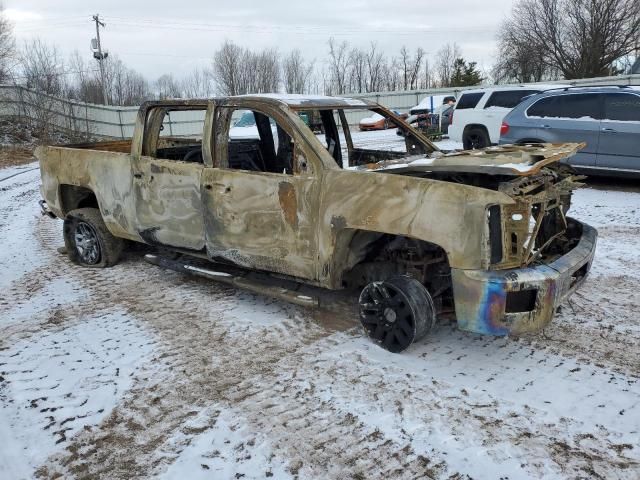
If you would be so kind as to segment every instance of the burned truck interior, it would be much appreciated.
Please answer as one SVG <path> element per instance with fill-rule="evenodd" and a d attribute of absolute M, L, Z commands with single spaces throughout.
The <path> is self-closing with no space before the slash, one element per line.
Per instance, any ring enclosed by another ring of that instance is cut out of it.
<path fill-rule="evenodd" d="M 323 109 L 317 111 L 322 121 L 322 132 L 316 135 L 340 168 L 351 167 L 376 163 L 382 161 L 401 159 L 416 155 L 425 155 L 438 149 L 425 138 L 419 139 L 415 132 L 401 119 L 381 109 L 342 108 L 340 109 Z M 380 145 L 379 141 L 371 140 L 377 137 L 376 132 L 361 132 L 354 128 L 358 120 L 372 114 L 377 114 L 383 117 L 389 129 L 400 128 L 407 133 L 399 138 L 391 136 L 385 139 L 384 145 Z"/>
<path fill-rule="evenodd" d="M 345 108 L 337 109 L 327 108 L 297 112 L 301 118 L 315 117 L 318 123 L 313 125 L 313 132 L 340 168 L 364 165 L 387 160 L 395 160 L 417 155 L 425 155 L 438 149 L 427 140 L 420 139 L 405 122 L 380 109 Z M 260 111 L 222 106 L 218 108 L 215 128 L 219 131 L 228 130 L 227 143 L 227 167 L 241 170 L 276 173 L 292 173 L 294 146 L 291 132 L 271 117 Z M 149 110 L 146 118 L 143 154 L 157 158 L 189 162 L 202 163 L 202 136 L 182 135 L 178 127 L 187 123 L 191 124 L 190 131 L 196 131 L 195 124 L 199 123 L 203 130 L 206 107 L 182 109 L 158 107 Z M 386 117 L 391 128 L 405 129 L 407 135 L 390 137 L 393 145 L 373 146 L 366 139 L 368 132 L 359 132 L 354 128 L 359 118 L 376 113 Z"/>
<path fill-rule="evenodd" d="M 413 155 L 425 155 L 436 148 L 417 139 L 400 119 L 392 117 L 382 110 L 344 109 L 320 109 L 299 111 L 298 115 L 305 120 L 309 117 L 317 119 L 317 124 L 307 126 L 315 135 L 340 168 L 374 163 L 384 160 L 400 159 Z M 236 110 L 228 127 L 229 131 L 227 151 L 229 168 L 276 173 L 293 173 L 293 164 L 294 145 L 290 132 L 278 122 L 264 113 L 254 110 Z M 395 127 L 407 129 L 407 135 L 402 138 L 392 138 L 394 145 L 390 148 L 367 148 L 359 145 L 359 138 L 354 141 L 356 135 L 361 136 L 369 132 L 353 132 L 353 122 L 357 123 L 357 119 L 373 113 L 383 114 L 388 117 L 389 124 Z M 217 122 L 216 127 L 222 131 L 226 129 L 224 122 Z M 350 122 L 346 115 L 352 117 Z"/>

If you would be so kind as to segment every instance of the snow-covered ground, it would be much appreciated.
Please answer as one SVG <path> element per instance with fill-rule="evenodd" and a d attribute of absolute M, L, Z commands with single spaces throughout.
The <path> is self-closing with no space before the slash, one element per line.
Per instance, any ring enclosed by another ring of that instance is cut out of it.
<path fill-rule="evenodd" d="M 623 191 L 603 184 L 581 190 L 574 197 L 573 215 L 598 227 L 601 234 L 591 276 L 544 333 L 516 339 L 487 337 L 463 333 L 446 324 L 401 355 L 389 354 L 364 338 L 354 316 L 309 310 L 163 270 L 142 261 L 142 252 L 130 252 L 117 267 L 100 271 L 72 266 L 56 249 L 61 243 L 61 223 L 39 215 L 39 172 L 32 165 L 0 170 L 0 479 L 45 478 L 161 478 L 165 479 L 298 478 L 487 478 L 640 478 L 640 187 L 628 186 Z"/>

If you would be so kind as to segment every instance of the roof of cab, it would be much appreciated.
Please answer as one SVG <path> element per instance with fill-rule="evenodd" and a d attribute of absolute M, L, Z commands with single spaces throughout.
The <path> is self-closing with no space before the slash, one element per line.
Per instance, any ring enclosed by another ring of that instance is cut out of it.
<path fill-rule="evenodd" d="M 235 100 L 253 100 L 278 104 L 283 104 L 294 110 L 342 108 L 371 108 L 380 107 L 377 103 L 366 100 L 343 97 L 337 97 L 318 95 L 284 94 L 249 94 L 233 96 L 215 97 L 207 99 L 185 99 L 153 100 L 144 102 L 141 107 L 143 109 L 154 107 L 182 107 L 199 108 L 206 107 L 209 101 L 231 103 Z"/>
<path fill-rule="evenodd" d="M 543 91 L 567 87 L 569 85 L 559 84 L 520 84 L 518 85 L 490 86 L 471 89 L 466 89 L 460 92 L 461 94 L 472 93 L 492 93 L 497 91 L 501 92 L 505 91 L 526 90 L 538 90 Z"/>
<path fill-rule="evenodd" d="M 271 93 L 267 94 L 254 94 L 242 95 L 228 98 L 250 98 L 258 100 L 270 100 L 286 104 L 291 108 L 297 109 L 313 107 L 357 107 L 366 108 L 375 104 L 371 102 L 364 100 L 345 97 L 336 97 L 320 95 L 284 94 L 276 94 Z"/>

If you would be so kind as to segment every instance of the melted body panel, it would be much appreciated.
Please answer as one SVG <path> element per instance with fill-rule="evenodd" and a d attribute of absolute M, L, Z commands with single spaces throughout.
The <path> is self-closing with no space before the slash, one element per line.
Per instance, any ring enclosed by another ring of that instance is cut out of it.
<path fill-rule="evenodd" d="M 115 236 L 140 241 L 142 240 L 138 232 L 133 184 L 132 165 L 132 158 L 131 154 L 60 147 L 37 147 L 35 154 L 40 161 L 43 196 L 51 210 L 60 218 L 64 218 L 70 209 L 63 204 L 61 194 L 61 185 L 68 185 L 87 188 L 95 194 L 106 226 Z"/>
<path fill-rule="evenodd" d="M 348 99 L 252 96 L 204 100 L 152 102 L 141 107 L 132 141 L 80 145 L 76 148 L 40 147 L 36 153 L 41 165 L 44 199 L 54 214 L 63 219 L 71 208 L 63 204 L 63 191 L 68 185 L 94 194 L 108 230 L 115 236 L 190 252 L 214 260 L 222 259 L 248 269 L 277 273 L 331 289 L 342 288 L 345 274 L 365 258 L 364 248 L 383 236 L 398 237 L 429 243 L 450 272 L 456 314 L 461 329 L 499 335 L 537 330 L 549 322 L 558 304 L 578 286 L 588 271 L 595 247 L 595 230 L 567 221 L 565 204 L 577 182 L 554 165 L 576 152 L 580 144 L 507 146 L 480 151 L 444 154 L 418 132 L 412 133 L 429 153 L 419 159 L 394 159 L 352 169 L 341 169 L 333 156 L 299 117 L 296 111 L 317 108 L 373 107 L 387 113 L 380 105 Z M 292 171 L 283 174 L 228 169 L 228 134 L 231 109 L 256 109 L 285 126 L 294 146 Z M 158 138 L 163 113 L 152 109 L 207 109 L 203 135 L 197 139 Z M 200 162 L 152 158 L 160 148 L 194 146 L 200 148 Z M 564 230 L 545 232 L 553 220 L 564 224 Z M 154 136 L 144 134 L 147 128 L 156 128 Z M 526 292 L 514 297 L 511 292 Z"/>
<path fill-rule="evenodd" d="M 330 267 L 321 269 L 326 274 L 321 280 L 326 286 L 337 288 L 343 271 L 350 267 L 345 247 L 339 240 L 341 235 L 348 235 L 358 230 L 405 236 L 434 243 L 444 249 L 452 267 L 463 269 L 477 269 L 488 268 L 488 250 L 486 242 L 486 206 L 495 203 L 512 203 L 513 199 L 502 193 L 464 185 L 397 175 L 371 175 L 350 171 L 330 171 L 325 175 L 320 208 L 322 225 L 330 226 L 319 231 L 320 261 Z"/>
<path fill-rule="evenodd" d="M 202 250 L 205 246 L 205 235 L 200 183 L 204 165 L 184 162 L 158 159 L 144 156 L 137 158 L 132 162 L 136 225 L 139 234 L 147 243 L 151 244 L 195 250 Z"/>
<path fill-rule="evenodd" d="M 205 170 L 203 176 L 207 248 L 210 258 L 222 258 L 244 267 L 275 272 L 311 280 L 316 280 L 317 252 L 317 202 L 319 183 L 316 177 L 240 171 L 215 168 Z"/>
<path fill-rule="evenodd" d="M 571 143 L 564 144 L 508 145 L 477 150 L 457 152 L 436 156 L 427 159 L 419 156 L 367 165 L 358 169 L 374 171 L 393 170 L 394 173 L 415 172 L 461 172 L 496 175 L 507 174 L 519 176 L 529 176 L 538 174 L 544 167 L 555 163 L 574 155 L 579 149 L 584 148 L 585 144 Z"/>

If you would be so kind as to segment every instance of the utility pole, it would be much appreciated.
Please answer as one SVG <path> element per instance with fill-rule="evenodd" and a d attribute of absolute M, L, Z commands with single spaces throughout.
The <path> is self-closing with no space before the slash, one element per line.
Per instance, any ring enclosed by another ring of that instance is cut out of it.
<path fill-rule="evenodd" d="M 106 89 L 105 78 L 105 74 L 103 62 L 107 57 L 108 53 L 103 53 L 101 48 L 100 33 L 100 26 L 106 27 L 106 24 L 99 20 L 99 13 L 93 16 L 96 26 L 96 43 L 97 51 L 94 51 L 94 57 L 98 60 L 100 69 L 103 98 L 104 104 L 108 106 L 108 101 Z"/>

